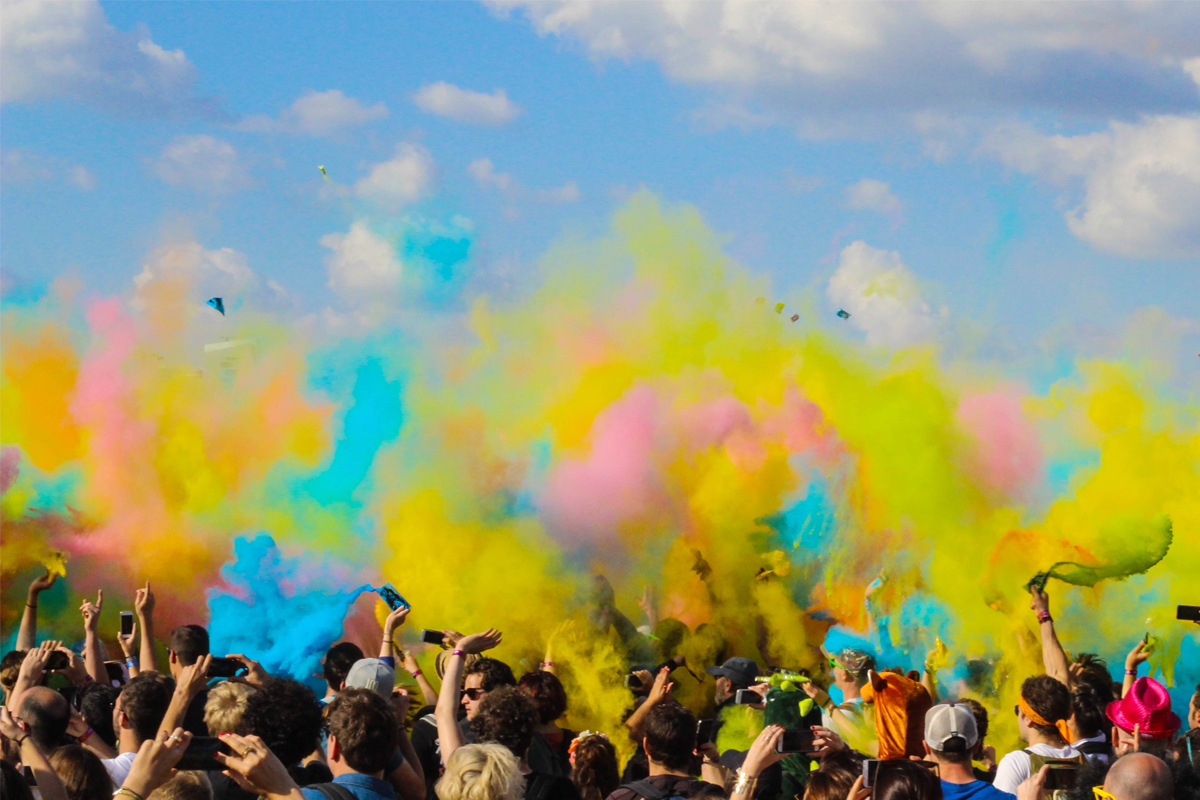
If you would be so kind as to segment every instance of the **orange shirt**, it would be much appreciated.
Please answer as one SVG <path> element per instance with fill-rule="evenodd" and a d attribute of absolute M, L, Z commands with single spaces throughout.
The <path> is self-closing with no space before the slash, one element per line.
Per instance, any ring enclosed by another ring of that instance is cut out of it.
<path fill-rule="evenodd" d="M 926 689 L 918 682 L 919 674 L 910 671 L 909 677 L 890 672 L 874 674 L 876 682 L 883 683 L 882 688 L 869 681 L 862 687 L 862 696 L 865 702 L 873 703 L 880 759 L 895 759 L 910 756 L 923 757 L 924 722 L 925 714 L 932 706 L 932 701 Z"/>

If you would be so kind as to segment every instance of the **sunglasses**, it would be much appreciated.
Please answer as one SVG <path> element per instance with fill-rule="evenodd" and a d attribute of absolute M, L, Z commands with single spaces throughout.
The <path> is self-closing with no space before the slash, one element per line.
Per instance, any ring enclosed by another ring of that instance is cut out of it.
<path fill-rule="evenodd" d="M 1092 790 L 1095 800 L 1117 800 L 1117 798 L 1112 794 L 1106 791 L 1100 786 L 1094 786 Z"/>
<path fill-rule="evenodd" d="M 472 701 L 476 701 L 487 694 L 486 690 L 478 688 L 463 689 L 463 694 Z"/>
<path fill-rule="evenodd" d="M 835 658 L 829 658 L 829 665 L 836 668 L 847 669 L 843 665 L 837 662 Z"/>

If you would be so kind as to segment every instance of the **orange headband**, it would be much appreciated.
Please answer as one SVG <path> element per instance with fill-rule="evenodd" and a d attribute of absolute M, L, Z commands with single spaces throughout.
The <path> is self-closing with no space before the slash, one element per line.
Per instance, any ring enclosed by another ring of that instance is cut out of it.
<path fill-rule="evenodd" d="M 1072 739 L 1069 727 L 1066 720 L 1061 720 L 1051 723 L 1045 719 L 1032 708 L 1022 695 L 1018 701 L 1018 706 L 1028 719 L 1035 724 L 1040 726 L 1056 728 L 1059 733 L 1065 742 L 1070 744 Z"/>

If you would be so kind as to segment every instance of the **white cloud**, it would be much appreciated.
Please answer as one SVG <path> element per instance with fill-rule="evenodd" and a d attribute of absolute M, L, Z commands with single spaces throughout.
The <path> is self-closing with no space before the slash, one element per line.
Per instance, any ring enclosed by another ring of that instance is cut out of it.
<path fill-rule="evenodd" d="M 150 165 L 153 172 L 159 179 L 172 186 L 183 186 L 203 193 L 218 194 L 236 191 L 250 185 L 250 181 L 234 147 L 229 143 L 206 134 L 177 136 Z"/>
<path fill-rule="evenodd" d="M 827 296 L 834 305 L 850 313 L 849 324 L 865 333 L 869 344 L 893 347 L 902 347 L 930 339 L 937 330 L 938 320 L 922 297 L 916 276 L 904 265 L 899 254 L 874 248 L 861 241 L 855 241 L 842 250 L 838 266 L 827 285 Z M 940 316 L 945 316 L 947 312 L 943 309 Z"/>
<path fill-rule="evenodd" d="M 518 186 L 510 173 L 497 173 L 492 161 L 487 158 L 480 158 L 471 162 L 467 170 L 481 188 L 495 189 L 503 193 L 508 194 L 515 192 Z"/>
<path fill-rule="evenodd" d="M 853 210 L 870 210 L 891 215 L 897 214 L 902 210 L 902 205 L 898 198 L 891 192 L 889 184 L 875 179 L 864 178 L 846 189 L 845 196 L 847 207 Z"/>
<path fill-rule="evenodd" d="M 36 0 L 5 1 L 0 19 L 0 71 L 4 76 L 0 92 L 2 102 L 32 102 L 62 98 L 116 113 L 166 117 L 220 117 L 214 102 L 194 95 L 195 69 L 181 50 L 167 50 L 151 40 L 145 31 L 125 33 L 109 24 L 99 2 L 40 2 Z"/>
<path fill-rule="evenodd" d="M 10 148 L 5 150 L 0 158 L 0 182 L 11 184 L 32 183 L 53 183 L 61 178 L 83 191 L 90 191 L 96 187 L 95 175 L 84 166 L 68 164 L 57 158 L 38 154 L 22 148 Z"/>
<path fill-rule="evenodd" d="M 354 195 L 361 197 L 370 198 L 387 206 L 394 207 L 414 202 L 429 194 L 436 178 L 436 165 L 428 150 L 419 145 L 403 142 L 397 145 L 394 157 L 390 160 L 372 165 L 367 176 L 358 180 L 354 186 Z"/>
<path fill-rule="evenodd" d="M 320 239 L 320 244 L 332 251 L 326 258 L 330 288 L 344 298 L 358 302 L 379 302 L 392 297 L 399 291 L 402 274 L 402 266 L 391 243 L 374 233 L 362 222 L 354 222 L 346 234 L 335 233 L 327 234 Z"/>
<path fill-rule="evenodd" d="M 275 132 L 307 135 L 321 137 L 334 135 L 388 116 L 389 112 L 385 104 L 380 102 L 368 107 L 337 89 L 322 92 L 310 91 L 296 100 L 275 119 L 265 115 L 254 115 L 246 118 L 235 126 L 240 130 L 255 132 Z"/>
<path fill-rule="evenodd" d="M 577 202 L 583 197 L 575 181 L 568 181 L 561 186 L 547 189 L 540 189 L 535 192 L 535 198 L 540 202 L 554 205 L 561 204 L 568 204 Z"/>
<path fill-rule="evenodd" d="M 511 199 L 527 196 L 540 203 L 554 205 L 576 203 L 583 197 L 576 181 L 568 181 L 557 187 L 528 190 L 523 186 L 509 173 L 496 171 L 495 166 L 489 158 L 480 158 L 471 162 L 467 172 L 473 177 L 480 188 L 497 190 Z"/>
<path fill-rule="evenodd" d="M 1082 201 L 1064 215 L 1071 232 L 1095 248 L 1127 256 L 1186 258 L 1200 255 L 1200 117 L 1157 116 L 1132 124 L 1113 122 L 1106 131 L 1073 136 L 1044 135 L 1027 126 L 1010 126 L 997 130 L 985 143 L 983 150 L 996 155 L 1002 162 L 1024 173 L 1035 175 L 1069 191 L 1082 186 Z"/>
<path fill-rule="evenodd" d="M 141 272 L 133 278 L 135 289 L 134 306 L 144 307 L 152 303 L 150 299 L 156 284 L 169 283 L 184 283 L 188 288 L 188 295 L 196 301 L 188 306 L 196 313 L 206 313 L 202 304 L 210 297 L 218 296 L 225 299 L 228 307 L 233 299 L 250 293 L 258 287 L 257 277 L 250 268 L 246 255 L 230 248 L 207 250 L 194 240 L 171 242 L 155 250 L 144 264 Z"/>
<path fill-rule="evenodd" d="M 67 173 L 70 182 L 78 188 L 84 191 L 92 191 L 96 186 L 96 179 L 93 173 L 85 167 L 81 165 L 77 165 L 69 168 Z"/>
<path fill-rule="evenodd" d="M 460 122 L 488 125 L 503 125 L 513 120 L 522 112 L 522 108 L 510 100 L 504 89 L 496 89 L 490 94 L 463 89 L 447 82 L 440 81 L 423 87 L 413 95 L 414 104 L 426 112 L 450 118 Z"/>
<path fill-rule="evenodd" d="M 827 121 L 853 119 L 877 127 L 891 124 L 890 115 L 940 109 L 977 112 L 988 108 L 1055 109 L 1107 117 L 1176 112 L 1200 106 L 1196 85 L 1184 68 L 1185 62 L 1200 55 L 1200 3 L 818 2 L 719 0 L 698 3 L 663 0 L 617 3 L 602 0 L 491 0 L 498 10 L 522 9 L 539 33 L 578 41 L 595 61 L 645 59 L 656 61 L 671 79 L 713 87 L 742 111 L 733 111 L 718 103 L 704 116 L 724 118 L 729 124 L 756 125 L 774 119 L 815 131 L 828 129 Z"/>

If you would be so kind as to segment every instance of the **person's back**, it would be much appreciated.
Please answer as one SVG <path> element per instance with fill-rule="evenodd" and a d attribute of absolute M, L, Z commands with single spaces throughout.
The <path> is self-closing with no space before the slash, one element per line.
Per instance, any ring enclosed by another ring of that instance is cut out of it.
<path fill-rule="evenodd" d="M 1022 685 L 1018 706 L 1018 728 L 1021 739 L 1029 744 L 1027 748 L 1006 754 L 999 763 L 994 784 L 996 788 L 1006 793 L 1015 794 L 1018 786 L 1038 770 L 1043 764 L 1061 762 L 1083 762 L 1083 756 L 1070 745 L 1070 731 L 1066 723 L 1072 712 L 1069 692 L 1063 684 L 1046 674 L 1025 679 Z"/>
<path fill-rule="evenodd" d="M 942 796 L 948 800 L 1013 800 L 1013 795 L 998 790 L 992 784 L 978 779 L 972 768 L 972 754 L 979 740 L 978 728 L 973 710 L 967 704 L 950 702 L 933 706 L 925 715 L 924 746 L 927 756 L 937 764 Z"/>
<path fill-rule="evenodd" d="M 609 800 L 659 800 L 676 797 L 688 798 L 725 797 L 724 788 L 694 778 L 688 773 L 695 747 L 696 719 L 689 710 L 675 703 L 665 703 L 655 707 L 646 717 L 643 727 L 643 744 L 649 764 L 649 777 L 621 786 L 609 795 Z"/>

